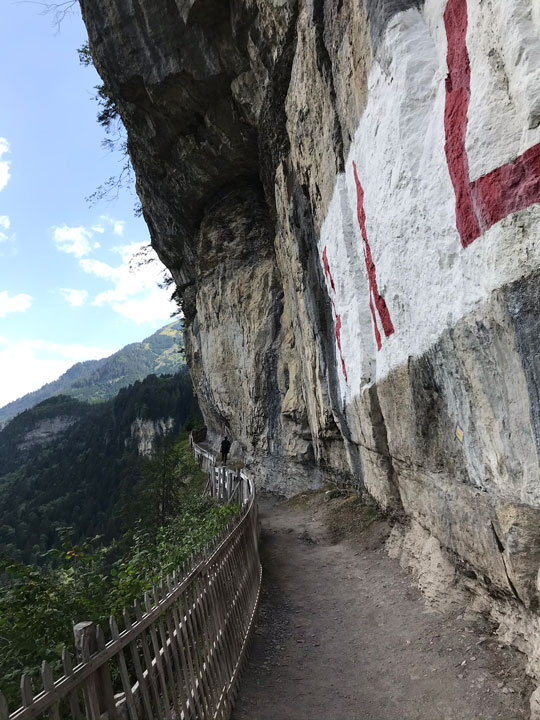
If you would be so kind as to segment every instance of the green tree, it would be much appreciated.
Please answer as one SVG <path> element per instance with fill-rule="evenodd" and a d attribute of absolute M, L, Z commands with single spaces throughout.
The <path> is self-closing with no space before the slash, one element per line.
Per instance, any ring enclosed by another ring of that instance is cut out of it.
<path fill-rule="evenodd" d="M 204 474 L 200 470 L 190 451 L 186 436 L 176 440 L 170 433 L 158 443 L 151 456 L 144 460 L 141 470 L 141 478 L 135 489 L 134 513 L 141 517 L 145 517 L 148 524 L 153 527 L 162 527 L 167 525 L 178 513 L 185 499 L 187 492 L 191 492 L 194 486 L 199 485 L 204 481 Z"/>
<path fill-rule="evenodd" d="M 0 557 L 0 575 L 3 581 L 0 587 L 0 688 L 13 708 L 18 704 L 18 685 L 21 673 L 25 672 L 35 679 L 39 678 L 39 665 L 45 658 L 58 675 L 61 671 L 61 650 L 65 643 L 73 650 L 72 623 L 88 619 L 105 627 L 110 613 L 120 617 L 124 607 L 133 607 L 133 599 L 141 599 L 144 593 L 162 577 L 180 568 L 188 559 L 221 533 L 240 508 L 234 505 L 217 505 L 210 499 L 185 489 L 182 504 L 164 526 L 150 527 L 147 520 L 138 522 L 117 542 L 109 546 L 102 545 L 99 538 L 77 542 L 71 529 L 59 528 L 62 548 L 48 552 L 52 564 L 39 568 L 5 557 Z"/>

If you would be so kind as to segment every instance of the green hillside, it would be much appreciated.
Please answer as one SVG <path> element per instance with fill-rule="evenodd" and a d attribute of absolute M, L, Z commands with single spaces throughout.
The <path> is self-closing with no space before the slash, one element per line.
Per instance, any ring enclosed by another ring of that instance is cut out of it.
<path fill-rule="evenodd" d="M 75 364 L 56 380 L 0 408 L 0 427 L 20 413 L 33 407 L 47 398 L 62 394 L 86 402 L 101 402 L 114 397 L 120 389 L 146 377 L 150 374 L 174 374 L 185 364 L 182 355 L 178 352 L 182 339 L 182 321 L 177 321 L 166 326 L 141 342 L 129 344 L 109 357 L 99 360 L 92 360 Z"/>
<path fill-rule="evenodd" d="M 137 438 L 132 438 L 132 425 L 135 420 L 157 421 L 172 418 L 171 438 L 197 410 L 188 370 L 184 367 L 179 373 L 160 377 L 153 375 L 120 390 L 116 398 L 102 403 L 90 404 L 65 395 L 55 396 L 18 415 L 0 433 L 0 552 L 26 562 L 39 560 L 40 554 L 54 546 L 58 539 L 58 527 L 73 527 L 75 540 L 100 534 L 106 542 L 117 536 L 124 528 L 126 509 L 129 505 L 144 462 L 138 451 Z"/>

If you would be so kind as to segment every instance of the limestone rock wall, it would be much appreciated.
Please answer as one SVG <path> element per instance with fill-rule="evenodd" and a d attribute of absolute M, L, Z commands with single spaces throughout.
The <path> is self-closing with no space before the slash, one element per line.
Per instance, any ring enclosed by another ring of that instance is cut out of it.
<path fill-rule="evenodd" d="M 37 421 L 31 429 L 26 432 L 17 446 L 17 450 L 27 450 L 37 445 L 47 444 L 77 421 L 76 418 L 69 416 L 59 416 Z"/>
<path fill-rule="evenodd" d="M 174 419 L 171 417 L 152 420 L 137 418 L 132 422 L 130 430 L 130 438 L 125 441 L 127 446 L 130 442 L 135 444 L 139 455 L 144 456 L 150 456 L 154 449 L 157 440 L 167 435 L 174 428 Z"/>
<path fill-rule="evenodd" d="M 94 60 L 125 122 L 139 193 L 155 247 L 177 282 L 187 323 L 186 344 L 196 389 L 211 435 L 231 434 L 266 486 L 287 494 L 334 479 L 366 488 L 385 509 L 429 535 L 452 560 L 492 594 L 535 614 L 539 598 L 537 577 L 540 566 L 540 241 L 540 6 L 533 0 L 103 0 L 81 0 Z"/>

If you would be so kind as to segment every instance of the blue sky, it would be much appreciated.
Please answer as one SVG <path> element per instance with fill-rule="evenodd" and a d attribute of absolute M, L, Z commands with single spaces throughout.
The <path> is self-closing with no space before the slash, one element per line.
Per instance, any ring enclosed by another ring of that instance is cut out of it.
<path fill-rule="evenodd" d="M 54 379 L 77 361 L 105 356 L 128 343 L 142 339 L 167 322 L 176 307 L 168 301 L 170 293 L 156 286 L 164 268 L 157 260 L 134 273 L 129 270 L 131 256 L 150 241 L 144 220 L 134 217 L 135 195 L 125 190 L 115 202 L 102 201 L 91 208 L 86 199 L 98 186 L 121 169 L 122 157 L 101 147 L 106 134 L 96 121 L 97 109 L 94 87 L 100 80 L 92 67 L 80 66 L 77 51 L 87 37 L 78 10 L 56 27 L 51 16 L 42 14 L 39 3 L 0 1 L 0 406 Z"/>

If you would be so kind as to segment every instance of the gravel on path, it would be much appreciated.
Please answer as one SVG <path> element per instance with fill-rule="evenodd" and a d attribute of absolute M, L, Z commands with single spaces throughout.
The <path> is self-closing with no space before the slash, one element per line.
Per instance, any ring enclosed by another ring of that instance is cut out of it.
<path fill-rule="evenodd" d="M 264 496 L 259 499 L 263 572 L 263 590 L 257 626 L 246 671 L 243 676 L 232 720 L 495 720 L 522 720 L 529 717 L 529 698 L 532 688 L 524 672 L 525 658 L 512 648 L 502 646 L 486 622 L 455 610 L 444 613 L 431 610 L 397 562 L 385 555 L 383 522 L 373 522 L 362 535 L 336 542 L 326 523 L 328 499 L 322 494 L 303 503 L 291 503 Z"/>

